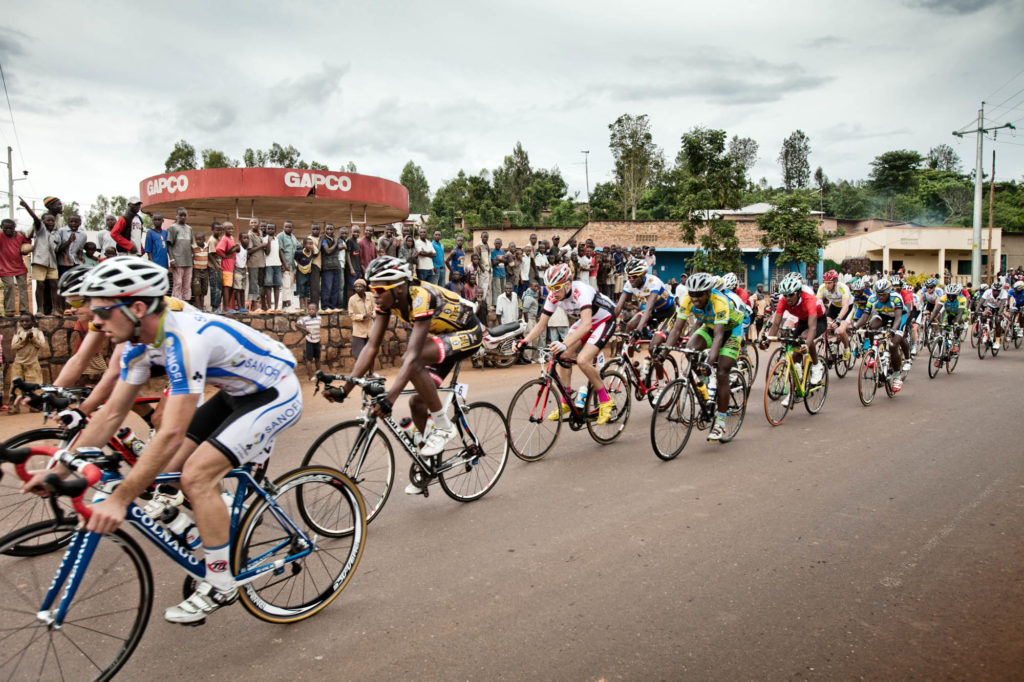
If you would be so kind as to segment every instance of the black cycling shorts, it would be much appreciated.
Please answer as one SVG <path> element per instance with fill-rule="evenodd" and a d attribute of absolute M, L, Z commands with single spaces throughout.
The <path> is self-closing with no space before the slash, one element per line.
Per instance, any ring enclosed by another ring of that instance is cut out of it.
<path fill-rule="evenodd" d="M 804 319 L 799 319 L 796 325 L 794 332 L 795 336 L 800 336 L 809 329 L 808 321 L 809 317 Z M 825 317 L 818 317 L 814 337 L 816 339 L 824 334 L 827 325 L 827 321 Z"/>
<path fill-rule="evenodd" d="M 439 335 L 431 335 L 427 338 L 437 345 L 439 352 L 439 362 L 425 367 L 436 384 L 440 387 L 445 378 L 460 360 L 472 356 L 482 345 L 483 331 L 481 326 L 475 316 L 471 316 L 467 322 L 476 322 L 476 326 L 471 328 Z"/>

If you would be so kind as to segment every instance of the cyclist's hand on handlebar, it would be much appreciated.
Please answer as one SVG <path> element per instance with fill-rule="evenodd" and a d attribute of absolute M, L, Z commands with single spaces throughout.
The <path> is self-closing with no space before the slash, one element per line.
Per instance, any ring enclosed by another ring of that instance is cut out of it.
<path fill-rule="evenodd" d="M 62 410 L 56 415 L 56 419 L 62 423 L 64 427 L 70 431 L 77 431 L 84 427 L 86 422 L 86 415 L 77 408 Z"/>
<path fill-rule="evenodd" d="M 90 506 L 91 516 L 85 524 L 85 530 L 101 533 L 111 533 L 117 530 L 127 515 L 127 504 L 121 502 L 113 496 Z"/>
<path fill-rule="evenodd" d="M 21 483 L 21 493 L 31 493 L 41 497 L 49 497 L 50 491 L 44 487 L 43 482 L 46 477 L 54 472 L 50 470 L 34 472 L 29 480 Z"/>
<path fill-rule="evenodd" d="M 347 394 L 342 387 L 337 387 L 327 386 L 323 392 L 324 398 L 330 402 L 343 403 L 347 396 Z"/>
<path fill-rule="evenodd" d="M 567 346 L 563 343 L 558 341 L 554 341 L 549 345 L 549 349 L 552 353 L 557 354 L 563 353 L 567 350 Z"/>

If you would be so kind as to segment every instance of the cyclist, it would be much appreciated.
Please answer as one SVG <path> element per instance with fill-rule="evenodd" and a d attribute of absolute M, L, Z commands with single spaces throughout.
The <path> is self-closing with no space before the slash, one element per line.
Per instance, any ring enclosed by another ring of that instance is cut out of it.
<path fill-rule="evenodd" d="M 675 312 L 675 300 L 670 290 L 657 276 L 648 273 L 648 266 L 645 261 L 633 258 L 629 260 L 625 266 L 627 281 L 613 312 L 613 316 L 618 319 L 628 301 L 635 298 L 640 304 L 640 313 L 634 316 L 626 325 L 626 332 L 643 331 L 650 325 L 656 329 Z"/>
<path fill-rule="evenodd" d="M 905 371 L 909 371 L 909 345 L 902 332 L 907 315 L 903 307 L 903 297 L 893 292 L 892 280 L 881 278 L 872 285 L 873 294 L 869 300 L 867 314 L 863 315 L 857 324 L 858 328 L 868 326 L 875 331 L 886 326 L 895 342 L 891 345 L 892 359 L 890 382 L 894 391 L 899 391 L 902 387 L 899 371 L 900 366 Z M 901 366 L 901 358 L 906 359 Z"/>
<path fill-rule="evenodd" d="M 913 321 L 912 339 L 913 343 L 911 354 L 916 355 L 918 350 L 920 326 L 931 320 L 931 314 L 936 307 L 938 299 L 944 296 L 944 290 L 938 284 L 936 278 L 928 278 L 925 282 L 923 287 L 918 293 L 916 303 L 918 312 Z"/>
<path fill-rule="evenodd" d="M 738 310 L 744 314 L 742 339 L 748 338 L 748 333 L 753 321 L 754 311 L 749 302 L 749 294 L 743 289 L 739 285 L 737 276 L 734 273 L 728 272 L 716 281 L 715 288 L 728 296 Z"/>
<path fill-rule="evenodd" d="M 783 278 L 778 287 L 781 296 L 769 331 L 761 337 L 761 350 L 766 350 L 769 344 L 766 337 L 777 335 L 783 316 L 787 313 L 796 317 L 798 321 L 794 330 L 794 336 L 802 336 L 806 343 L 812 363 L 809 377 L 811 384 L 818 384 L 823 380 L 825 368 L 817 353 L 815 340 L 824 333 L 827 321 L 825 309 L 821 299 L 808 287 L 804 285 L 803 279 L 799 273 L 792 272 Z M 802 359 L 800 355 L 795 355 L 799 367 Z"/>
<path fill-rule="evenodd" d="M 579 318 L 569 329 L 563 342 L 555 341 L 550 344 L 551 352 L 562 355 L 565 360 L 570 360 L 575 352 L 575 363 L 583 373 L 591 386 L 596 387 L 598 398 L 598 424 L 605 424 L 610 420 L 615 403 L 608 394 L 601 379 L 598 367 L 593 362 L 615 331 L 616 323 L 613 314 L 615 307 L 611 300 L 586 283 L 572 280 L 572 267 L 566 263 L 551 265 L 545 273 L 545 283 L 549 291 L 536 324 L 520 342 L 520 346 L 528 345 L 543 333 L 552 314 L 559 306 L 569 315 Z M 549 420 L 556 421 L 569 413 L 571 408 L 563 402 L 560 392 L 555 392 L 560 405 L 548 416 Z M 572 367 L 560 364 L 558 372 L 563 385 L 570 386 Z M 584 406 L 587 386 L 585 382 L 577 393 L 577 407 Z"/>
<path fill-rule="evenodd" d="M 1013 287 L 1009 295 L 1011 305 L 1016 308 L 1016 320 L 1011 319 L 1011 324 L 1020 324 L 1024 325 L 1024 280 L 1018 280 L 1014 282 Z"/>
<path fill-rule="evenodd" d="M 169 281 L 166 268 L 131 255 L 111 258 L 94 267 L 81 285 L 80 294 L 90 299 L 94 326 L 125 347 L 120 358 L 120 377 L 110 398 L 83 430 L 77 442 L 79 452 L 98 453 L 122 423 L 153 367 L 164 367 L 171 387 L 161 429 L 155 434 L 132 469 L 108 497 L 92 505 L 86 530 L 110 534 L 124 521 L 128 504 L 142 493 L 162 471 L 181 471 L 181 485 L 191 504 L 204 547 L 206 575 L 192 595 L 178 605 L 165 610 L 164 618 L 172 623 L 192 624 L 237 598 L 237 589 L 229 569 L 229 516 L 220 495 L 220 481 L 232 467 L 265 461 L 271 454 L 276 436 L 297 421 L 302 412 L 302 393 L 294 373 L 295 357 L 284 345 L 235 320 L 204 313 L 168 310 L 164 297 Z M 220 390 L 197 409 L 206 384 Z M 22 488 L 30 491 L 38 486 L 44 474 L 38 474 Z"/>
<path fill-rule="evenodd" d="M 368 263 L 364 276 L 376 300 L 375 317 L 365 346 L 356 361 L 352 371 L 352 376 L 361 377 L 372 369 L 392 316 L 412 326 L 402 364 L 388 392 L 376 398 L 371 410 L 377 416 L 388 416 L 406 385 L 411 382 L 417 393 L 409 400 L 414 425 L 426 438 L 421 449 L 422 456 L 434 457 L 441 454 L 446 444 L 457 434 L 448 416 L 447 405 L 443 405 L 437 389 L 459 361 L 473 355 L 482 343 L 483 331 L 475 312 L 475 304 L 444 288 L 415 278 L 406 260 L 390 256 L 381 256 Z M 425 490 L 410 483 L 405 492 L 409 494 L 423 494 Z M 346 382 L 341 400 L 352 391 L 354 384 Z M 427 432 L 427 415 L 433 419 L 433 427 Z"/>
<path fill-rule="evenodd" d="M 823 274 L 823 282 L 818 290 L 817 295 L 827 306 L 826 313 L 826 319 L 831 319 L 833 323 L 831 328 L 836 329 L 843 348 L 843 362 L 848 361 L 850 356 L 847 316 L 850 310 L 851 296 L 850 288 L 845 284 L 839 282 L 839 276 L 836 270 L 832 269 Z"/>
<path fill-rule="evenodd" d="M 716 386 L 725 387 L 716 394 L 717 408 L 715 422 L 708 436 L 708 441 L 720 441 L 725 433 L 725 421 L 728 414 L 730 395 L 729 373 L 736 363 L 740 350 L 743 331 L 744 313 L 739 310 L 727 295 L 713 288 L 717 277 L 708 273 L 694 273 L 687 279 L 688 295 L 681 301 L 675 322 L 665 342 L 667 346 L 674 346 L 692 317 L 700 326 L 690 337 L 686 348 L 697 350 L 708 349 L 708 361 L 704 371 L 709 375 L 714 367 Z M 657 349 L 656 338 L 652 343 L 651 353 Z"/>
<path fill-rule="evenodd" d="M 1000 347 L 1000 340 L 1002 336 L 1004 319 L 1003 314 L 1007 307 L 1009 300 L 1009 293 L 1000 287 L 998 283 L 995 283 L 982 294 L 979 304 L 979 309 L 983 315 L 992 315 L 992 320 L 994 341 L 992 345 L 993 349 L 998 351 Z"/>
<path fill-rule="evenodd" d="M 959 353 L 959 328 L 968 309 L 968 300 L 962 293 L 962 287 L 955 283 L 951 283 L 946 286 L 942 295 L 937 298 L 927 321 L 929 325 L 933 323 L 939 315 L 941 311 L 945 311 L 945 324 L 955 326 L 957 330 L 951 349 L 951 353 Z"/>

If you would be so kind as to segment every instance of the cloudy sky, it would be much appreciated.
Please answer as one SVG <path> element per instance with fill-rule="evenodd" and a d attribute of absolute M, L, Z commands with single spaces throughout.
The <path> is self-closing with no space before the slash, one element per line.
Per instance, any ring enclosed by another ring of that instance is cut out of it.
<path fill-rule="evenodd" d="M 673 159 L 682 133 L 699 124 L 756 139 L 761 149 L 752 176 L 779 185 L 778 152 L 783 138 L 799 127 L 810 137 L 812 168 L 821 165 L 830 178 L 866 178 L 871 158 L 887 150 L 949 144 L 973 167 L 975 139 L 956 140 L 949 132 L 972 124 L 981 100 L 1000 105 L 990 122 L 1016 121 L 1021 134 L 1001 133 L 995 145 L 986 141 L 986 167 L 996 147 L 998 179 L 1022 178 L 1024 170 L 1024 3 L 1019 0 L 823 0 L 690 2 L 686 0 L 462 2 L 185 2 L 36 2 L 19 4 L 0 30 L 0 55 L 15 121 L 0 102 L 2 142 L 15 147 L 14 172 L 32 171 L 14 190 L 27 198 L 55 194 L 88 208 L 97 194 L 134 194 L 141 179 L 159 173 L 175 140 L 185 138 L 198 149 L 213 147 L 239 159 L 245 148 L 289 144 L 333 169 L 353 160 L 361 173 L 396 179 L 409 159 L 422 166 L 433 189 L 458 172 L 495 168 L 520 140 L 535 167 L 559 167 L 573 191 L 586 198 L 582 150 L 589 150 L 590 185 L 611 178 L 607 125 L 624 113 L 649 114 L 656 143 Z"/>

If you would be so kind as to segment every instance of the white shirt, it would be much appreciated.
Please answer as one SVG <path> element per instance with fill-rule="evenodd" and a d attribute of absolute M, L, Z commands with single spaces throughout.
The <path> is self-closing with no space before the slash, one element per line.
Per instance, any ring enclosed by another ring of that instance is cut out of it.
<path fill-rule="evenodd" d="M 421 270 L 433 270 L 433 256 L 435 251 L 430 241 L 424 240 L 414 240 L 414 247 L 417 251 L 417 253 L 422 252 L 429 251 L 430 256 L 417 256 L 417 268 Z"/>
<path fill-rule="evenodd" d="M 499 324 L 504 324 L 517 321 L 519 318 L 519 303 L 517 294 L 513 291 L 510 298 L 504 292 L 498 296 L 496 303 L 496 314 L 499 319 Z"/>
<path fill-rule="evenodd" d="M 681 302 L 683 298 L 688 294 L 688 288 L 684 284 L 680 284 L 676 286 L 674 296 L 677 303 Z"/>
<path fill-rule="evenodd" d="M 268 240 L 270 244 L 270 251 L 266 254 L 265 265 L 269 267 L 281 267 L 280 245 L 276 238 L 270 238 Z"/>
<path fill-rule="evenodd" d="M 578 278 L 580 281 L 589 282 L 591 264 L 592 258 L 585 256 L 580 256 L 578 259 L 580 267 Z"/>
<path fill-rule="evenodd" d="M 551 315 L 557 310 L 563 310 L 569 315 L 579 317 L 582 309 L 589 308 L 592 312 L 591 325 L 595 326 L 610 318 L 615 306 L 608 298 L 586 283 L 574 280 L 571 285 L 571 292 L 563 299 L 559 300 L 554 292 L 550 292 L 544 304 L 543 312 Z"/>

